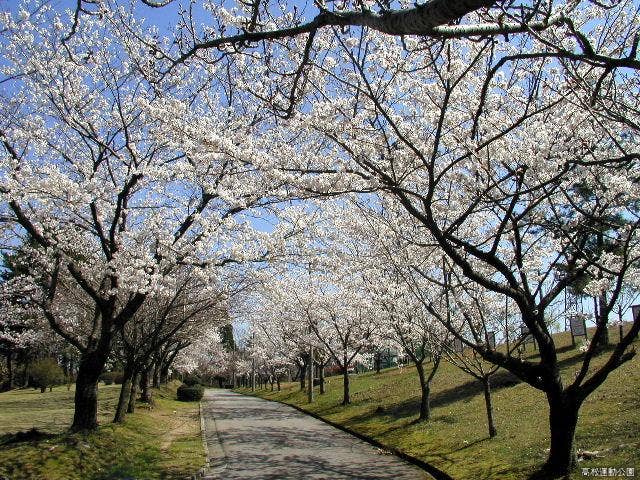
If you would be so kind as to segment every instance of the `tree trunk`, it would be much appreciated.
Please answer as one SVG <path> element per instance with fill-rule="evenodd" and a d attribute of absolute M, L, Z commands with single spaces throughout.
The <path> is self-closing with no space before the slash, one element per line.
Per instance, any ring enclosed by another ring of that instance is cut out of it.
<path fill-rule="evenodd" d="M 421 399 L 419 416 L 418 421 L 425 421 L 429 420 L 430 416 L 430 385 L 426 380 L 423 363 L 419 362 L 413 362 L 415 363 L 419 378 L 421 394 Z"/>
<path fill-rule="evenodd" d="M 319 391 L 321 395 L 325 393 L 325 377 L 324 373 L 325 363 L 321 363 L 320 365 L 319 374 L 320 383 L 320 387 Z"/>
<path fill-rule="evenodd" d="M 165 384 L 168 382 L 169 366 L 168 364 L 163 364 L 163 365 L 160 371 L 160 382 L 161 384 Z"/>
<path fill-rule="evenodd" d="M 152 377 L 153 384 L 153 388 L 159 388 L 160 386 L 160 369 L 161 369 L 160 365 L 160 361 L 159 361 L 154 364 L 153 371 L 153 379 Z"/>
<path fill-rule="evenodd" d="M 350 404 L 350 385 L 347 365 L 345 363 L 345 365 L 343 369 L 343 400 L 342 405 L 346 405 Z"/>
<path fill-rule="evenodd" d="M 46 386 L 41 386 L 40 388 L 40 392 L 43 393 L 46 391 Z"/>
<path fill-rule="evenodd" d="M 152 393 L 150 385 L 152 373 L 150 368 L 145 368 L 142 373 L 141 377 L 140 384 L 142 390 L 141 395 L 141 401 L 151 404 L 153 403 Z"/>
<path fill-rule="evenodd" d="M 27 388 L 29 385 L 29 377 L 30 363 L 31 362 L 27 361 L 24 366 L 23 376 L 22 383 L 23 388 Z"/>
<path fill-rule="evenodd" d="M 577 423 L 580 404 L 575 398 L 564 393 L 557 394 L 551 393 L 547 393 L 547 397 L 550 410 L 549 416 L 551 443 L 549 455 L 545 464 L 542 468 L 542 472 L 549 478 L 557 478 L 565 476 L 576 466 L 577 460 L 574 441 L 575 431 Z"/>
<path fill-rule="evenodd" d="M 177 348 L 172 351 L 172 352 L 162 363 L 160 382 L 165 384 L 168 383 L 169 375 L 169 370 L 175 359 L 181 349 Z"/>
<path fill-rule="evenodd" d="M 487 418 L 489 434 L 490 438 L 494 438 L 497 434 L 497 430 L 495 426 L 493 415 L 493 411 L 491 395 L 490 376 L 485 376 L 482 380 L 483 385 L 485 402 Z"/>
<path fill-rule="evenodd" d="M 377 352 L 375 355 L 375 366 L 376 374 L 379 374 L 381 369 L 381 352 Z"/>
<path fill-rule="evenodd" d="M 305 390 L 306 382 L 306 364 L 303 364 L 300 369 L 300 390 L 303 391 Z"/>
<path fill-rule="evenodd" d="M 65 352 L 62 356 L 62 363 L 63 375 L 66 379 L 68 377 L 69 373 L 68 362 L 68 358 Z"/>
<path fill-rule="evenodd" d="M 71 431 L 95 430 L 98 425 L 97 419 L 98 389 L 97 387 L 98 379 L 105 365 L 108 354 L 108 349 L 103 349 L 106 351 L 95 351 L 83 353 L 79 365 L 76 380 L 76 387 L 74 401 L 74 419 L 71 427 Z"/>
<path fill-rule="evenodd" d="M 126 411 L 128 406 L 131 393 L 131 388 L 133 373 L 130 367 L 125 367 L 123 374 L 123 381 L 121 386 L 119 398 L 113 422 L 116 423 L 122 423 L 124 420 Z"/>
<path fill-rule="evenodd" d="M 280 376 L 277 376 L 276 378 L 277 386 L 277 390 L 278 392 L 281 391 L 281 385 Z"/>
<path fill-rule="evenodd" d="M 13 360 L 13 351 L 8 351 L 6 359 L 7 359 L 8 381 L 8 389 L 11 390 L 14 388 L 14 381 Z"/>
<path fill-rule="evenodd" d="M 599 297 L 593 301 L 597 304 L 597 318 L 598 322 L 603 324 L 602 336 L 599 342 L 600 346 L 604 346 L 609 345 L 610 342 L 608 328 L 608 313 L 606 310 L 606 306 L 607 300 L 605 294 L 603 294 Z"/>
<path fill-rule="evenodd" d="M 129 399 L 127 410 L 127 413 L 135 413 L 135 405 L 136 399 L 138 392 L 138 386 L 140 382 L 140 375 L 139 371 L 134 374 L 131 384 Z"/>

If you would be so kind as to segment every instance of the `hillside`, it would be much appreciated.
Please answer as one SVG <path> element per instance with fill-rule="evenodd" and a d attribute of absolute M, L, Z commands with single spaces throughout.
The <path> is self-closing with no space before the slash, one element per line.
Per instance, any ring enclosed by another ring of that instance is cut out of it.
<path fill-rule="evenodd" d="M 282 392 L 255 391 L 261 397 L 293 404 L 429 463 L 458 479 L 524 479 L 544 461 L 548 444 L 548 408 L 544 394 L 518 381 L 506 371 L 498 371 L 493 378 L 494 413 L 498 434 L 493 440 L 488 437 L 483 394 L 480 383 L 449 363 L 443 363 L 432 384 L 432 419 L 425 423 L 415 423 L 420 402 L 419 385 L 416 370 L 412 367 L 386 369 L 379 374 L 372 372 L 351 376 L 352 405 L 341 407 L 342 379 L 339 375 L 328 378 L 327 393 L 316 397 L 316 402 L 310 405 L 296 383 L 283 384 Z M 640 476 L 640 354 L 611 374 L 604 384 L 589 397 L 582 408 L 576 436 L 576 448 L 594 453 L 598 452 L 597 457 L 581 461 L 571 479 L 584 478 L 582 468 L 634 467 Z M 573 377 L 582 354 L 571 346 L 569 333 L 560 333 L 556 338 L 565 380 Z M 526 355 L 535 358 L 535 352 L 529 344 Z M 612 328 L 610 339 L 615 342 L 617 334 Z M 594 360 L 595 365 L 603 361 L 604 354 Z M 252 393 L 247 389 L 238 389 L 244 393 Z"/>

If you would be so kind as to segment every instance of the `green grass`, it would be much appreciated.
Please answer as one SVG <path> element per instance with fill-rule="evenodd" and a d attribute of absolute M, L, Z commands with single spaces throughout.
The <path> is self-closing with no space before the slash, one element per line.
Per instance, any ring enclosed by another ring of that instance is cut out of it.
<path fill-rule="evenodd" d="M 305 393 L 299 391 L 299 383 L 284 384 L 282 392 L 256 391 L 258 396 L 296 405 L 432 464 L 457 479 L 524 479 L 544 462 L 549 441 L 547 404 L 544 394 L 518 381 L 506 372 L 499 371 L 494 380 L 493 399 L 498 436 L 492 440 L 488 438 L 484 399 L 479 383 L 452 365 L 443 363 L 432 384 L 432 419 L 425 423 L 416 423 L 420 397 L 416 368 L 388 369 L 377 375 L 373 372 L 351 376 L 352 404 L 346 407 L 340 405 L 342 398 L 342 379 L 339 375 L 328 379 L 327 393 L 316 397 L 315 403 L 308 405 Z M 572 474 L 571 479 L 583 478 L 581 467 L 633 467 L 640 471 L 640 355 L 611 374 L 603 385 L 582 406 L 576 437 L 577 448 L 590 451 L 599 450 L 604 457 L 580 462 L 578 470 Z M 557 339 L 565 380 L 571 378 L 576 371 L 581 354 L 570 347 L 570 335 L 562 333 Z M 602 354 L 593 363 L 598 364 L 605 360 Z M 527 355 L 535 356 L 530 344 Z M 618 339 L 612 330 L 611 340 Z M 244 393 L 251 393 L 246 389 L 239 389 Z"/>
<path fill-rule="evenodd" d="M 198 402 L 185 403 L 175 400 L 176 383 L 155 391 L 155 407 L 150 410 L 140 405 L 135 414 L 128 415 L 124 424 L 117 425 L 109 423 L 114 413 L 119 386 L 99 386 L 99 416 L 101 425 L 97 431 L 89 434 L 69 434 L 65 432 L 71 421 L 73 413 L 73 391 L 68 392 L 65 387 L 54 388 L 53 392 L 19 390 L 0 394 L 0 477 L 5 476 L 11 479 L 75 480 L 98 479 L 182 479 L 195 473 L 204 463 L 204 454 L 201 441 Z M 40 434 L 18 433 L 35 427 Z"/>

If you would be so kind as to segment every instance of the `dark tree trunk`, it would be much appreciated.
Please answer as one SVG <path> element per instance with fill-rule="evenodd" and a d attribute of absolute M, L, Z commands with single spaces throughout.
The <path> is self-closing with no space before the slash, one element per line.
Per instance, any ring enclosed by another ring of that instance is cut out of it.
<path fill-rule="evenodd" d="M 576 465 L 577 461 L 574 441 L 575 431 L 577 423 L 580 404 L 574 397 L 565 393 L 547 393 L 547 397 L 550 410 L 549 416 L 551 443 L 549 455 L 545 464 L 542 468 L 542 473 L 548 478 L 558 478 L 567 475 Z"/>
<path fill-rule="evenodd" d="M 152 377 L 153 377 L 153 388 L 159 388 L 160 386 L 160 369 L 161 369 L 160 365 L 161 361 L 157 361 L 154 365 Z"/>
<path fill-rule="evenodd" d="M 430 416 L 430 386 L 425 377 L 424 367 L 421 362 L 413 362 L 415 363 L 419 378 L 421 394 L 421 399 L 419 416 L 418 421 L 425 421 L 429 420 Z"/>
<path fill-rule="evenodd" d="M 43 393 L 46 391 L 46 386 L 41 386 L 40 388 L 40 392 Z"/>
<path fill-rule="evenodd" d="M 29 385 L 29 379 L 30 375 L 29 374 L 30 367 L 30 363 L 31 362 L 27 361 L 24 366 L 23 374 L 22 383 L 23 388 L 27 388 Z"/>
<path fill-rule="evenodd" d="M 160 371 L 160 382 L 161 384 L 165 384 L 168 382 L 169 366 L 168 364 L 164 364 Z"/>
<path fill-rule="evenodd" d="M 162 366 L 160 374 L 160 382 L 166 384 L 169 378 L 169 370 L 180 350 L 178 347 L 162 361 Z"/>
<path fill-rule="evenodd" d="M 65 378 L 67 378 L 69 374 L 69 363 L 68 358 L 66 354 L 63 354 L 62 359 L 62 364 L 63 374 Z"/>
<path fill-rule="evenodd" d="M 377 352 L 375 355 L 375 366 L 376 374 L 379 374 L 381 369 L 381 360 L 382 362 L 381 356 L 381 352 Z"/>
<path fill-rule="evenodd" d="M 319 370 L 320 387 L 319 391 L 321 395 L 325 393 L 325 374 L 324 370 L 325 368 L 325 364 L 321 362 Z"/>
<path fill-rule="evenodd" d="M 599 345 L 604 346 L 609 345 L 610 342 L 608 328 L 608 313 L 606 310 L 606 305 L 607 301 L 605 293 L 599 297 L 595 298 L 594 297 L 594 301 L 596 309 L 596 316 L 597 322 L 603 324 L 602 336 L 600 338 Z"/>
<path fill-rule="evenodd" d="M 127 413 L 135 413 L 135 405 L 136 399 L 138 392 L 138 386 L 140 382 L 140 375 L 139 371 L 134 374 L 131 384 L 128 406 L 127 407 Z"/>
<path fill-rule="evenodd" d="M 343 369 L 343 398 L 342 405 L 346 405 L 350 404 L 350 384 L 347 364 L 346 366 L 346 362 L 345 365 Z"/>
<path fill-rule="evenodd" d="M 152 373 L 150 368 L 145 368 L 142 372 L 140 383 L 141 391 L 141 401 L 145 402 L 150 404 L 153 403 L 152 393 L 150 385 Z"/>
<path fill-rule="evenodd" d="M 281 391 L 281 385 L 280 376 L 278 376 L 276 377 L 277 387 L 277 391 Z"/>
<path fill-rule="evenodd" d="M 119 398 L 113 422 L 120 423 L 124 421 L 125 416 L 128 406 L 131 393 L 131 387 L 133 378 L 133 373 L 131 367 L 127 366 L 124 370 L 123 375 L 123 380 L 120 391 Z"/>
<path fill-rule="evenodd" d="M 7 361 L 8 379 L 8 389 L 11 390 L 14 388 L 14 380 L 13 359 L 13 352 L 9 350 L 6 357 Z"/>
<path fill-rule="evenodd" d="M 491 394 L 490 377 L 486 375 L 482 380 L 485 402 L 487 418 L 489 434 L 490 438 L 494 438 L 497 434 L 497 430 L 495 426 L 493 415 L 493 410 Z"/>
<path fill-rule="evenodd" d="M 303 364 L 300 368 L 300 390 L 304 392 L 306 385 L 306 364 Z"/>
<path fill-rule="evenodd" d="M 103 346 L 111 343 L 103 342 L 102 352 L 98 350 L 89 352 L 84 352 L 81 357 L 76 378 L 76 387 L 74 401 L 75 410 L 71 431 L 79 431 L 96 429 L 98 425 L 97 419 L 98 389 L 97 387 L 98 379 L 104 367 L 110 349 Z"/>

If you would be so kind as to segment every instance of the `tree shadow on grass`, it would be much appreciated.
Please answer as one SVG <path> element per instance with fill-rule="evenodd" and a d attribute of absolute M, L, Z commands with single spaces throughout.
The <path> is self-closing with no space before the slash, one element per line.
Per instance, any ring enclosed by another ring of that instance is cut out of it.
<path fill-rule="evenodd" d="M 57 436 L 57 435 L 41 431 L 35 428 L 30 429 L 30 430 L 11 433 L 0 435 L 0 445 L 9 445 L 21 443 L 32 442 L 38 442 L 44 440 L 53 438 Z"/>
<path fill-rule="evenodd" d="M 481 383 L 475 379 L 471 379 L 463 384 L 444 390 L 438 392 L 431 395 L 431 407 L 442 407 L 458 401 L 469 401 L 476 396 L 483 394 L 483 387 Z M 395 405 L 385 408 L 385 411 L 377 414 L 390 416 L 396 419 L 415 415 L 419 412 L 420 400 L 420 396 L 415 396 Z M 491 387 L 493 391 L 511 387 L 523 382 L 510 372 L 501 369 L 491 377 Z M 580 364 L 583 360 L 584 354 L 576 351 L 574 355 L 569 356 L 559 361 L 558 364 L 561 370 Z M 601 348 L 597 355 L 609 353 L 616 346 L 612 344 Z M 572 346 L 569 345 L 558 348 L 558 353 L 568 352 L 574 350 Z M 376 411 L 372 410 L 370 416 L 376 415 Z M 529 359 L 533 360 L 533 356 Z"/>
<path fill-rule="evenodd" d="M 483 388 L 481 383 L 476 380 L 469 380 L 469 381 L 455 387 L 440 391 L 431 395 L 430 404 L 432 408 L 437 407 L 442 407 L 458 401 L 469 401 L 476 396 L 483 394 Z M 399 418 L 416 415 L 419 411 L 420 403 L 420 397 L 416 396 L 398 404 L 386 408 L 384 414 L 395 418 Z M 491 379 L 492 390 L 497 390 L 514 386 L 522 382 L 517 377 L 509 372 L 500 369 Z"/>

